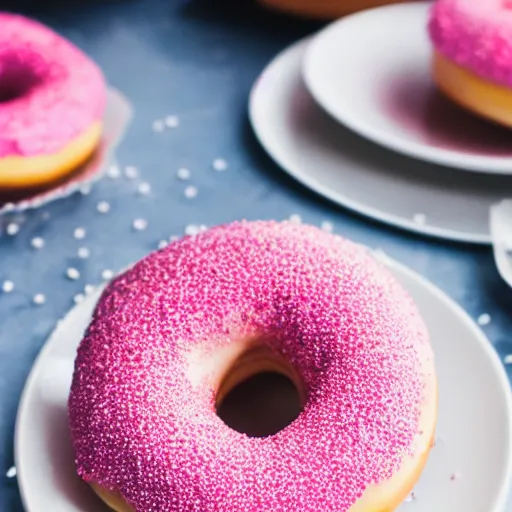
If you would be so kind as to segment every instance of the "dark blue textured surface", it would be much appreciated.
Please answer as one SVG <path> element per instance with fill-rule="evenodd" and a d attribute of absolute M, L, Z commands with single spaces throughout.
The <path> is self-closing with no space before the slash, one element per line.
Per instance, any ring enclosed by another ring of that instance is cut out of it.
<path fill-rule="evenodd" d="M 118 153 L 121 164 L 138 166 L 143 180 L 150 182 L 153 191 L 148 198 L 136 195 L 137 182 L 124 179 L 103 181 L 87 196 L 77 195 L 27 215 L 18 236 L 0 238 L 0 282 L 7 278 L 15 282 L 15 292 L 0 296 L 0 512 L 22 511 L 15 480 L 3 476 L 13 462 L 13 430 L 19 397 L 35 356 L 57 321 L 72 305 L 72 298 L 87 283 L 99 283 L 102 269 L 119 269 L 155 248 L 160 239 L 182 233 L 186 224 L 215 224 L 242 218 L 285 218 L 296 212 L 307 222 L 332 221 L 340 234 L 384 251 L 426 276 L 464 306 L 473 318 L 485 312 L 493 317 L 486 331 L 501 354 L 512 353 L 512 292 L 499 280 L 490 250 L 424 239 L 378 225 L 341 210 L 295 184 L 267 158 L 254 139 L 245 116 L 249 87 L 268 61 L 283 47 L 313 30 L 314 26 L 264 14 L 248 7 L 242 0 L 231 2 L 183 2 L 170 0 L 79 2 L 67 7 L 49 6 L 36 10 L 25 9 L 78 44 L 99 62 L 111 83 L 125 92 L 134 105 L 136 117 Z M 179 128 L 155 135 L 150 128 L 154 119 L 176 113 L 182 122 Z M 220 174 L 211 169 L 211 162 L 218 157 L 226 158 L 230 170 Z M 176 170 L 183 165 L 191 170 L 192 178 L 188 184 L 176 180 Z M 148 230 L 134 233 L 131 226 L 136 217 L 148 219 Z M 84 244 L 93 251 L 90 260 L 77 260 L 76 249 Z M 39 252 L 31 248 L 30 241 L 33 236 L 43 236 L 47 245 Z M 33 294 L 40 292 L 47 294 L 47 304 L 39 307 L 30 304 Z M 77 281 L 66 280 L 65 271 L 70 265 L 79 269 L 82 277 Z M 199 195 L 194 199 L 186 199 L 182 193 L 187 184 L 197 185 Z M 103 199 L 111 202 L 111 211 L 103 216 L 96 211 L 96 204 Z M 88 231 L 84 242 L 73 239 L 74 228 L 82 226 Z"/>

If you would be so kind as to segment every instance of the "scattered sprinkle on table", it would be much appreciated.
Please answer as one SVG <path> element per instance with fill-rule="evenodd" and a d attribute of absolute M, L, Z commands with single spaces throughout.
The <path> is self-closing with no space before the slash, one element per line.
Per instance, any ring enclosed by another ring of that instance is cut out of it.
<path fill-rule="evenodd" d="M 219 172 L 226 171 L 228 168 L 228 164 L 225 159 L 219 158 L 218 158 L 213 161 L 212 166 L 214 170 Z"/>
<path fill-rule="evenodd" d="M 41 305 L 45 304 L 46 300 L 46 296 L 44 294 L 40 293 L 37 294 L 33 296 L 33 303 L 36 305 Z"/>
<path fill-rule="evenodd" d="M 125 166 L 124 173 L 126 178 L 132 180 L 136 179 L 138 176 L 138 169 L 134 166 L 129 165 L 131 166 Z"/>
<path fill-rule="evenodd" d="M 66 272 L 66 276 L 71 280 L 76 280 L 80 278 L 80 272 L 75 268 L 74 268 L 70 267 L 72 268 L 68 268 Z"/>
<path fill-rule="evenodd" d="M 191 186 L 187 186 L 184 191 L 184 194 L 187 199 L 191 199 L 196 197 L 198 193 L 197 187 L 190 185 Z"/>
<path fill-rule="evenodd" d="M 15 223 L 16 222 L 12 222 L 8 224 L 6 228 L 6 231 L 8 235 L 13 236 L 17 234 L 19 232 L 20 228 L 19 224 Z"/>
<path fill-rule="evenodd" d="M 297 214 L 291 214 L 289 218 L 290 222 L 294 223 L 295 224 L 301 224 L 302 220 L 301 216 Z"/>
<path fill-rule="evenodd" d="M 179 118 L 175 115 L 168 115 L 165 119 L 165 126 L 168 128 L 174 128 L 178 127 L 180 123 Z"/>
<path fill-rule="evenodd" d="M 45 244 L 44 239 L 41 237 L 34 237 L 31 241 L 31 245 L 34 249 L 38 249 L 38 250 L 43 248 Z"/>
<path fill-rule="evenodd" d="M 86 247 L 80 247 L 77 252 L 78 257 L 81 259 L 86 259 L 90 257 L 90 250 Z"/>
<path fill-rule="evenodd" d="M 111 280 L 114 276 L 114 272 L 108 269 L 106 269 L 102 271 L 101 276 L 103 280 L 107 281 Z"/>
<path fill-rule="evenodd" d="M 111 207 L 110 208 L 110 204 L 106 201 L 100 201 L 97 205 L 97 211 L 102 214 L 105 214 L 109 212 Z"/>
<path fill-rule="evenodd" d="M 150 184 L 146 182 L 143 182 L 138 185 L 138 189 L 137 189 L 139 194 L 144 196 L 148 195 L 151 192 L 151 188 Z"/>
<path fill-rule="evenodd" d="M 80 240 L 85 238 L 86 234 L 86 230 L 83 228 L 81 227 L 79 227 L 74 230 L 74 238 Z"/>
<path fill-rule="evenodd" d="M 483 314 L 482 314 L 478 317 L 477 322 L 479 326 L 485 326 L 489 325 L 491 321 L 491 317 L 489 314 L 485 313 Z"/>
<path fill-rule="evenodd" d="M 113 180 L 119 178 L 121 174 L 121 172 L 118 166 L 118 165 L 113 164 L 115 165 L 111 165 L 107 171 L 107 177 Z"/>
<path fill-rule="evenodd" d="M 190 179 L 191 175 L 191 173 L 189 169 L 185 168 L 180 168 L 179 170 L 178 168 L 177 175 L 178 179 L 185 181 L 186 180 Z"/>
<path fill-rule="evenodd" d="M 134 220 L 132 225 L 134 230 L 138 231 L 142 231 L 146 229 L 148 225 L 148 223 L 145 219 L 141 218 L 138 218 Z"/>
<path fill-rule="evenodd" d="M 11 466 L 6 473 L 6 477 L 10 479 L 16 477 L 17 473 L 17 470 L 15 466 Z"/>
<path fill-rule="evenodd" d="M 13 291 L 14 289 L 14 284 L 13 282 L 9 280 L 5 280 L 2 285 L 2 291 L 5 293 L 9 293 Z"/>

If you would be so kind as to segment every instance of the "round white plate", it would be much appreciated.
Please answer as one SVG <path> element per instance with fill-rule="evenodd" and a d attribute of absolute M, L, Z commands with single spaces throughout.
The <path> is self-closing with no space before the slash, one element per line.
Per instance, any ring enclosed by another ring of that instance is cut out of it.
<path fill-rule="evenodd" d="M 512 195 L 512 176 L 467 173 L 414 160 L 371 143 L 336 122 L 318 107 L 304 85 L 301 76 L 301 63 L 309 41 L 302 41 L 285 50 L 272 61 L 256 82 L 251 92 L 249 107 L 250 119 L 256 134 L 264 148 L 281 167 L 307 187 L 341 205 L 380 221 L 420 233 L 455 240 L 476 243 L 490 243 L 489 212 L 491 206 Z"/>
<path fill-rule="evenodd" d="M 400 265 L 385 259 L 393 272 L 415 299 L 428 326 L 436 355 L 439 380 L 439 413 L 438 440 L 415 492 L 416 500 L 404 504 L 400 511 L 423 512 L 500 512 L 504 509 L 511 473 L 511 408 L 508 384 L 504 369 L 487 339 L 469 317 L 454 303 L 425 279 Z M 76 476 L 69 434 L 66 407 L 76 349 L 98 298 L 96 294 L 73 309 L 57 328 L 37 358 L 24 390 L 18 414 L 15 437 L 15 453 L 20 489 L 27 512 L 98 512 L 106 510 L 87 486 Z"/>
<path fill-rule="evenodd" d="M 343 19 L 329 26 L 314 38 L 305 56 L 303 74 L 307 87 L 320 105 L 337 120 L 361 135 L 388 148 L 422 160 L 472 171 L 512 174 L 512 131 L 481 120 L 457 107 L 437 91 L 431 77 L 432 45 L 427 34 L 428 12 L 432 2 L 414 2 L 383 7 L 363 12 Z"/>

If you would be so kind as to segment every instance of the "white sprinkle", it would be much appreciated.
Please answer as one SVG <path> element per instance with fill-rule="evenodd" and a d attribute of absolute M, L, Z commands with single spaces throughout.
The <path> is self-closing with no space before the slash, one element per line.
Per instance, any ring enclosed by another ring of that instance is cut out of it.
<path fill-rule="evenodd" d="M 40 237 L 34 237 L 31 241 L 31 246 L 35 249 L 41 249 L 44 247 L 45 243 L 44 239 Z"/>
<path fill-rule="evenodd" d="M 119 178 L 121 174 L 121 172 L 119 168 L 119 166 L 114 164 L 115 165 L 111 165 L 107 171 L 107 177 L 113 180 Z"/>
<path fill-rule="evenodd" d="M 151 188 L 150 184 L 146 182 L 143 182 L 138 185 L 138 192 L 139 194 L 144 196 L 149 194 L 151 192 Z"/>
<path fill-rule="evenodd" d="M 45 304 L 46 300 L 46 296 L 44 294 L 40 293 L 37 294 L 33 296 L 33 303 L 36 305 L 41 305 Z"/>
<path fill-rule="evenodd" d="M 427 220 L 426 215 L 422 213 L 417 213 L 413 216 L 413 220 L 416 224 L 421 225 L 425 225 Z"/>
<path fill-rule="evenodd" d="M 228 168 L 228 164 L 225 159 L 219 158 L 218 158 L 213 161 L 212 166 L 214 170 L 219 172 L 226 171 Z"/>
<path fill-rule="evenodd" d="M 17 470 L 15 466 L 11 466 L 6 473 L 6 477 L 11 479 L 12 478 L 16 477 L 17 473 Z"/>
<path fill-rule="evenodd" d="M 79 189 L 81 194 L 85 196 L 89 194 L 91 190 L 91 186 L 88 184 L 83 184 Z"/>
<path fill-rule="evenodd" d="M 460 479 L 462 476 L 460 472 L 457 471 L 451 474 L 453 475 L 450 476 L 450 480 L 453 481 Z"/>
<path fill-rule="evenodd" d="M 186 180 L 190 179 L 191 175 L 191 173 L 189 169 L 185 168 L 180 168 L 179 170 L 178 168 L 177 175 L 178 179 L 185 181 Z"/>
<path fill-rule="evenodd" d="M 131 180 L 133 180 L 137 178 L 138 176 L 138 169 L 134 166 L 126 166 L 124 170 L 125 177 Z"/>
<path fill-rule="evenodd" d="M 184 191 L 184 194 L 187 199 L 191 199 L 196 197 L 198 193 L 197 187 L 190 185 L 192 186 L 187 186 Z"/>
<path fill-rule="evenodd" d="M 163 132 L 165 128 L 165 124 L 163 120 L 159 119 L 155 120 L 154 120 L 152 124 L 152 130 L 157 133 L 162 132 Z"/>
<path fill-rule="evenodd" d="M 198 234 L 200 230 L 199 227 L 199 226 L 191 224 L 190 224 L 185 227 L 185 234 L 190 236 Z"/>
<path fill-rule="evenodd" d="M 95 290 L 95 286 L 88 284 L 87 283 L 84 287 L 84 291 L 85 295 L 91 295 Z"/>
<path fill-rule="evenodd" d="M 90 257 L 90 250 L 86 247 L 80 247 L 77 252 L 78 257 L 81 259 L 86 259 Z"/>
<path fill-rule="evenodd" d="M 170 115 L 165 118 L 165 126 L 169 128 L 174 128 L 178 127 L 180 123 L 179 118 L 175 115 Z"/>
<path fill-rule="evenodd" d="M 2 291 L 5 293 L 9 293 L 13 291 L 14 289 L 14 284 L 13 282 L 9 280 L 5 280 L 2 285 Z"/>
<path fill-rule="evenodd" d="M 76 280 L 80 278 L 80 274 L 78 270 L 75 268 L 71 268 L 73 267 L 69 268 L 68 268 L 66 272 L 66 276 L 71 280 Z"/>
<path fill-rule="evenodd" d="M 75 304 L 79 304 L 84 301 L 85 297 L 83 294 L 79 293 L 80 294 L 76 294 L 73 299 Z"/>
<path fill-rule="evenodd" d="M 321 225 L 321 229 L 326 232 L 328 233 L 332 233 L 334 230 L 334 226 L 332 222 L 328 221 L 322 221 Z"/>
<path fill-rule="evenodd" d="M 77 239 L 84 239 L 86 235 L 86 231 L 84 228 L 80 227 L 74 230 L 74 238 Z"/>
<path fill-rule="evenodd" d="M 102 271 L 101 275 L 102 279 L 106 281 L 111 280 L 114 276 L 114 275 L 113 271 L 106 269 Z"/>
<path fill-rule="evenodd" d="M 489 314 L 485 313 L 483 314 L 482 314 L 478 317 L 477 322 L 479 326 L 485 326 L 489 325 L 491 321 L 491 317 Z"/>
<path fill-rule="evenodd" d="M 13 236 L 17 234 L 19 232 L 20 228 L 19 224 L 12 222 L 13 223 L 9 223 L 6 228 L 6 231 L 8 235 Z"/>
<path fill-rule="evenodd" d="M 110 204 L 106 201 L 102 201 L 97 204 L 97 211 L 102 214 L 105 214 L 109 212 L 111 207 L 110 208 Z"/>
<path fill-rule="evenodd" d="M 142 231 L 146 229 L 148 225 L 148 223 L 145 219 L 139 218 L 138 218 L 134 220 L 132 225 L 134 230 L 138 231 Z"/>
<path fill-rule="evenodd" d="M 199 227 L 199 231 L 202 232 L 203 232 L 207 231 L 208 227 L 205 225 L 200 225 Z"/>
<path fill-rule="evenodd" d="M 162 240 L 160 241 L 159 241 L 158 245 L 158 249 L 162 249 L 166 247 L 167 247 L 168 243 L 167 240 Z"/>
<path fill-rule="evenodd" d="M 175 235 L 171 235 L 173 236 L 170 236 L 169 240 L 171 243 L 177 241 L 179 238 L 179 236 Z"/>
<path fill-rule="evenodd" d="M 289 218 L 290 222 L 294 224 L 301 224 L 302 220 L 301 216 L 297 214 L 291 214 Z"/>
<path fill-rule="evenodd" d="M 15 204 L 13 203 L 5 203 L 3 206 L 3 210 L 7 212 L 14 210 L 15 206 Z"/>
<path fill-rule="evenodd" d="M 512 354 L 511 354 L 504 356 L 504 363 L 507 365 L 512 365 Z"/>

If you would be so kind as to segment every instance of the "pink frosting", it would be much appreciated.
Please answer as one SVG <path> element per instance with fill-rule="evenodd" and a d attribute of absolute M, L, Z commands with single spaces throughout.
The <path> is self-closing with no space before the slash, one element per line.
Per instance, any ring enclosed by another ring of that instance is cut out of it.
<path fill-rule="evenodd" d="M 48 28 L 21 16 L 8 13 L 0 13 L 0 157 L 17 156 L 28 157 L 58 152 L 76 137 L 82 134 L 95 122 L 102 118 L 106 101 L 106 85 L 100 69 L 83 52 Z"/>
<path fill-rule="evenodd" d="M 512 86 L 512 2 L 501 0 L 439 0 L 433 5 L 429 26 L 430 36 L 437 50 L 448 59 L 478 75 L 483 78 L 501 85 Z"/>
<path fill-rule="evenodd" d="M 215 228 L 196 236 L 186 238 L 146 258 L 116 280 L 105 291 L 78 351 L 69 403 L 70 423 L 79 476 L 113 490 L 119 490 L 137 512 L 147 512 L 348 511 L 370 484 L 378 484 L 394 475 L 418 438 L 420 412 L 425 394 L 425 376 L 421 374 L 421 357 L 432 358 L 426 330 L 411 299 L 382 264 L 378 263 L 366 249 L 313 227 L 273 222 L 243 222 Z M 265 438 L 252 438 L 228 428 L 215 413 L 215 392 L 205 381 L 199 385 L 191 380 L 191 364 L 202 368 L 216 350 L 238 341 L 243 336 L 255 336 L 285 358 L 298 370 L 306 389 L 306 403 L 298 418 L 281 432 Z M 192 354 L 204 353 L 198 364 Z"/>

